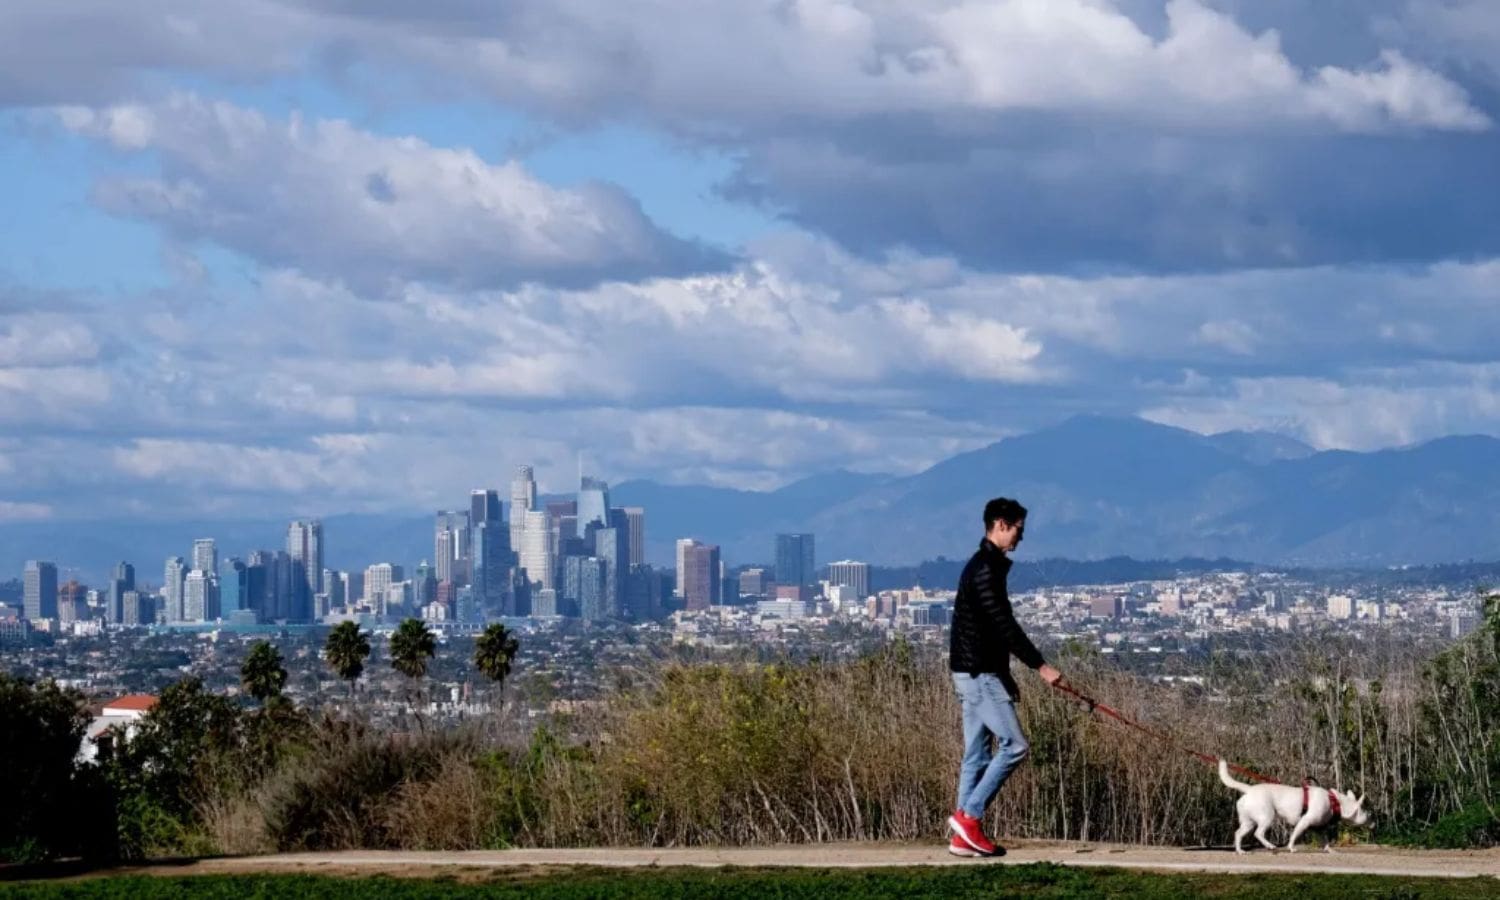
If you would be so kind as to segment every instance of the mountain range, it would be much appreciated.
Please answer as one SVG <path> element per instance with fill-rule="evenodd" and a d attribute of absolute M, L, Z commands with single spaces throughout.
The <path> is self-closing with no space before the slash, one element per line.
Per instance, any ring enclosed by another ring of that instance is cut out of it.
<path fill-rule="evenodd" d="M 948 458 L 917 474 L 899 476 L 833 471 L 764 492 L 632 480 L 613 486 L 612 503 L 647 508 L 648 560 L 669 564 L 678 536 L 719 543 L 730 565 L 771 561 L 778 531 L 814 532 L 819 563 L 848 557 L 888 566 L 967 556 L 980 537 L 982 504 L 992 495 L 1014 496 L 1031 510 L 1020 559 L 1133 557 L 1137 559 L 1228 558 L 1280 565 L 1368 567 L 1500 559 L 1500 440 L 1486 436 L 1455 436 L 1377 452 L 1317 451 L 1292 439 L 1264 432 L 1233 432 L 1208 436 L 1139 419 L 1085 416 Z M 19 573 L 26 558 L 45 558 L 97 579 L 118 559 L 134 559 L 142 576 L 155 580 L 160 559 L 188 553 L 193 537 L 216 536 L 223 555 L 283 544 L 286 521 L 36 522 L 0 524 L 0 573 Z M 325 515 L 329 566 L 349 569 L 382 560 L 410 563 L 432 557 L 431 515 Z"/>

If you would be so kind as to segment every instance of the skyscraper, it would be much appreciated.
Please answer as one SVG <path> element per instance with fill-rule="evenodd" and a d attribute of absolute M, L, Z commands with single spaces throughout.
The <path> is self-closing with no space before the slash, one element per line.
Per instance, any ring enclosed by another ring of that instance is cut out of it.
<path fill-rule="evenodd" d="M 525 570 L 528 581 L 544 588 L 554 587 L 555 576 L 554 571 L 555 549 L 546 511 L 530 510 L 525 513 L 519 556 L 519 565 Z"/>
<path fill-rule="evenodd" d="M 292 560 L 295 576 L 299 576 L 306 591 L 306 602 L 299 597 L 298 602 L 310 603 L 312 597 L 327 590 L 321 581 L 324 567 L 324 544 L 323 527 L 320 520 L 314 519 L 307 522 L 295 521 L 289 525 L 287 535 L 287 552 Z"/>
<path fill-rule="evenodd" d="M 628 533 L 629 565 L 634 566 L 644 565 L 645 543 L 645 510 L 641 507 L 624 507 L 623 511 L 626 519 L 626 525 Z"/>
<path fill-rule="evenodd" d="M 163 605 L 163 616 L 166 622 L 180 622 L 184 620 L 183 601 L 183 588 L 186 575 L 189 569 L 183 558 L 179 556 L 168 558 L 164 568 L 164 577 L 162 589 Z"/>
<path fill-rule="evenodd" d="M 526 513 L 537 510 L 536 489 L 532 467 L 523 465 L 518 467 L 511 486 L 511 507 L 509 517 L 511 533 L 511 547 L 519 551 L 523 544 L 522 532 L 525 526 Z"/>
<path fill-rule="evenodd" d="M 470 575 L 471 544 L 470 520 L 468 511 L 439 511 L 436 515 L 434 538 L 434 560 L 438 582 L 448 581 L 456 585 L 468 583 Z"/>
<path fill-rule="evenodd" d="M 676 541 L 676 557 L 675 580 L 673 595 L 680 598 L 685 596 L 686 573 L 686 550 L 699 545 L 695 539 L 681 538 Z"/>
<path fill-rule="evenodd" d="M 581 479 L 577 500 L 576 535 L 583 537 L 589 525 L 597 522 L 601 527 L 609 525 L 609 503 L 608 484 L 601 480 L 586 476 Z"/>
<path fill-rule="evenodd" d="M 136 590 L 134 566 L 123 560 L 114 567 L 106 597 L 105 619 L 109 624 L 124 624 L 125 620 L 124 593 Z"/>
<path fill-rule="evenodd" d="M 31 560 L 25 563 L 23 575 L 23 613 L 25 618 L 32 620 L 58 618 L 58 593 L 57 570 L 55 563 L 45 561 Z"/>
<path fill-rule="evenodd" d="M 387 607 L 392 585 L 399 584 L 405 578 L 402 566 L 385 563 L 379 563 L 368 567 L 365 572 L 364 581 L 364 596 L 366 604 L 373 610 L 383 615 Z"/>
<path fill-rule="evenodd" d="M 469 519 L 471 528 L 477 528 L 480 524 L 493 521 L 499 523 L 502 518 L 502 504 L 497 491 L 492 489 L 476 489 L 471 492 L 471 505 Z"/>
<path fill-rule="evenodd" d="M 862 599 L 869 595 L 869 572 L 870 568 L 867 563 L 849 560 L 830 563 L 828 582 L 833 585 L 844 585 L 852 588 L 856 597 Z"/>
<path fill-rule="evenodd" d="M 474 561 L 472 595 L 477 608 L 481 614 L 513 615 L 514 611 L 508 597 L 512 556 L 509 540 L 509 526 L 497 517 L 480 523 L 474 529 L 473 549 Z"/>
<path fill-rule="evenodd" d="M 625 584 L 625 575 L 629 572 L 628 553 L 628 536 L 625 527 L 598 528 L 594 532 L 594 555 L 605 563 L 605 579 L 603 607 L 606 614 L 595 618 L 618 618 L 623 610 L 623 599 Z"/>
<path fill-rule="evenodd" d="M 232 557 L 222 562 L 219 577 L 220 610 L 226 616 L 242 609 L 249 609 L 249 567 L 237 557 Z"/>
<path fill-rule="evenodd" d="M 216 573 L 218 568 L 218 560 L 215 538 L 201 538 L 194 541 L 191 560 L 192 564 L 191 568 L 211 573 Z"/>
<path fill-rule="evenodd" d="M 793 586 L 808 587 L 815 583 L 814 535 L 807 533 L 777 534 L 775 553 L 775 581 L 778 586 Z"/>
<path fill-rule="evenodd" d="M 687 610 L 704 610 L 721 602 L 720 550 L 718 546 L 695 543 L 683 551 L 684 569 L 683 581 L 684 595 Z"/>
<path fill-rule="evenodd" d="M 220 604 L 217 578 L 214 573 L 193 569 L 186 574 L 182 588 L 183 602 L 183 622 L 205 622 L 214 621 L 220 618 Z"/>

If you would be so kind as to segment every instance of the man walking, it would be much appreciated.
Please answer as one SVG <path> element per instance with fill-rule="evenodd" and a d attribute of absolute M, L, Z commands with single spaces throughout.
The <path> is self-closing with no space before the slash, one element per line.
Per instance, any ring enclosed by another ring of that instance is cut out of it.
<path fill-rule="evenodd" d="M 1047 664 L 1015 619 L 1005 583 L 1012 562 L 1008 555 L 1022 540 L 1027 510 L 1012 498 L 994 498 L 986 504 L 983 515 L 985 536 L 961 575 L 951 625 L 950 670 L 962 708 L 963 753 L 958 788 L 957 807 L 948 821 L 953 834 L 948 851 L 959 856 L 999 856 L 1005 852 L 986 837 L 981 826 L 985 810 L 1009 775 L 1028 754 L 1029 748 L 1017 715 L 1018 688 L 1010 672 L 1010 659 L 1013 654 L 1050 684 L 1058 682 L 1062 673 Z"/>

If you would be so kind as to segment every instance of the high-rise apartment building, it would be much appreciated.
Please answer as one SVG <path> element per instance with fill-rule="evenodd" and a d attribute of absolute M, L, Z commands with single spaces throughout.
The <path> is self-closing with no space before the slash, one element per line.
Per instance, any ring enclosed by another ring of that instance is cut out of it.
<path fill-rule="evenodd" d="M 776 535 L 775 558 L 775 581 L 778 586 L 792 585 L 806 587 L 813 585 L 815 581 L 814 535 L 807 533 L 783 534 Z"/>
<path fill-rule="evenodd" d="M 695 543 L 683 551 L 683 579 L 685 607 L 689 610 L 704 610 L 721 603 L 721 580 L 720 551 L 719 546 Z"/>
<path fill-rule="evenodd" d="M 211 573 L 217 572 L 218 566 L 218 559 L 215 538 L 199 538 L 194 541 L 191 559 L 191 568 Z"/>
<path fill-rule="evenodd" d="M 676 542 L 675 582 L 673 592 L 674 597 L 681 598 L 685 596 L 686 573 L 686 554 L 689 549 L 699 545 L 697 540 L 686 538 L 680 538 Z"/>
<path fill-rule="evenodd" d="M 35 560 L 25 562 L 23 577 L 23 615 L 28 620 L 53 619 L 58 618 L 58 586 L 56 565 L 51 562 Z"/>
<path fill-rule="evenodd" d="M 385 603 L 391 584 L 402 580 L 401 567 L 386 563 L 380 563 L 367 567 L 364 578 L 364 599 L 373 610 L 381 610 Z"/>
<path fill-rule="evenodd" d="M 185 575 L 182 591 L 183 615 L 182 621 L 199 623 L 218 620 L 220 616 L 218 581 L 214 573 L 197 569 L 193 569 Z"/>
<path fill-rule="evenodd" d="M 869 578 L 870 568 L 868 563 L 849 560 L 830 563 L 828 581 L 830 585 L 840 585 L 852 588 L 855 596 L 862 600 L 869 595 Z"/>
<path fill-rule="evenodd" d="M 179 556 L 168 558 L 165 564 L 162 590 L 163 606 L 163 617 L 166 622 L 184 622 L 183 591 L 185 579 L 189 568 L 184 559 Z"/>
<path fill-rule="evenodd" d="M 532 467 L 523 465 L 518 467 L 511 485 L 511 507 L 509 515 L 509 521 L 511 532 L 511 547 L 519 551 L 523 544 L 522 531 L 524 530 L 526 513 L 537 510 L 537 493 Z"/>

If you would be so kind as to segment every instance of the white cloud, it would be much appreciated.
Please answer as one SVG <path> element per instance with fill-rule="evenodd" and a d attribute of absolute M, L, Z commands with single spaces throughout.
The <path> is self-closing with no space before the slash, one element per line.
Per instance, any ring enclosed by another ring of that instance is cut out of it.
<path fill-rule="evenodd" d="M 615 115 L 631 108 L 689 131 L 753 130 L 759 125 L 812 117 L 845 120 L 874 114 L 1037 110 L 1098 113 L 1189 128 L 1258 128 L 1270 123 L 1316 123 L 1351 131 L 1381 130 L 1393 126 L 1467 130 L 1489 127 L 1489 120 L 1453 81 L 1391 53 L 1362 70 L 1325 66 L 1306 72 L 1288 59 L 1274 30 L 1254 33 L 1200 0 L 1167 0 L 1165 33 L 1158 39 L 1108 0 L 962 0 L 940 3 L 845 0 L 716 4 L 684 0 L 639 0 L 602 5 L 581 0 L 523 3 L 515 15 L 474 20 L 463 36 L 448 26 L 459 10 L 432 4 L 400 24 L 345 20 L 374 43 L 437 70 L 457 73 L 499 98 L 557 115 Z"/>
<path fill-rule="evenodd" d="M 507 284 L 530 280 L 578 282 L 689 268 L 707 263 L 711 255 L 658 230 L 622 190 L 598 182 L 560 189 L 535 178 L 517 161 L 490 163 L 468 149 L 438 148 L 416 137 L 388 137 L 364 131 L 343 120 L 268 117 L 255 110 L 180 94 L 159 104 L 58 111 L 65 127 L 130 151 L 150 149 L 162 160 L 160 177 L 108 177 L 95 189 L 98 202 L 108 211 L 158 222 L 184 241 L 210 240 L 265 262 L 373 286 L 393 277 L 470 285 Z"/>

